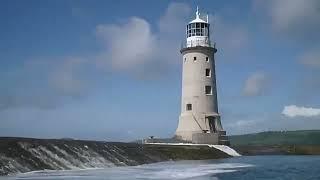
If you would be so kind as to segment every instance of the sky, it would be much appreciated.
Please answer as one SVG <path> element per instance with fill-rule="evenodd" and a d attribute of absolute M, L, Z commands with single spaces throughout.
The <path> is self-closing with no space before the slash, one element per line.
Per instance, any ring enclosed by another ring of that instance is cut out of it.
<path fill-rule="evenodd" d="M 216 68 L 219 108 L 223 127 L 229 135 L 275 130 L 320 129 L 320 0 L 268 0 L 219 1 L 215 0 L 191 1 L 154 1 L 142 0 L 138 1 L 68 0 L 31 0 L 27 1 L 11 0 L 1 0 L 0 7 L 0 136 L 11 136 L 45 138 L 70 138 L 115 141 L 131 141 L 152 135 L 165 138 L 173 136 L 177 126 L 180 113 L 182 57 L 179 51 L 181 43 L 185 40 L 185 25 L 194 18 L 197 4 L 202 15 L 209 14 L 212 41 L 216 42 Z"/>

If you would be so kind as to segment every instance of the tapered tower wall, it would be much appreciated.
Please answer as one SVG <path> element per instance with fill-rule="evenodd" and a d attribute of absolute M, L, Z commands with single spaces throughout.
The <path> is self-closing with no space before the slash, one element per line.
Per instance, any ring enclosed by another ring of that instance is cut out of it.
<path fill-rule="evenodd" d="M 208 19 L 205 21 L 199 18 L 198 10 L 196 14 L 196 19 L 192 21 L 188 24 L 186 29 L 187 33 L 187 38 L 186 45 L 181 50 L 183 66 L 182 79 L 181 113 L 179 117 L 179 123 L 176 132 L 176 138 L 186 141 L 195 143 L 224 144 L 222 141 L 226 141 L 226 134 L 222 127 L 218 110 L 217 90 L 216 85 L 215 60 L 214 56 L 217 51 L 215 47 L 212 47 L 208 37 L 210 33 L 209 28 Z"/>

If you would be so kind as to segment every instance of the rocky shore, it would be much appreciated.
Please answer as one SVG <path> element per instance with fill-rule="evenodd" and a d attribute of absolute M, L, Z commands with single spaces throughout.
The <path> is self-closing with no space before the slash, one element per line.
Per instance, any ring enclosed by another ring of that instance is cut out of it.
<path fill-rule="evenodd" d="M 53 170 L 85 169 L 88 168 L 103 168 L 115 166 L 130 166 L 163 161 L 176 160 L 192 160 L 211 159 L 226 158 L 231 156 L 217 149 L 206 146 L 173 146 L 151 145 L 132 143 L 109 142 L 76 140 L 68 139 L 40 139 L 4 137 L 0 139 L 0 175 L 5 175 L 46 169 Z"/>

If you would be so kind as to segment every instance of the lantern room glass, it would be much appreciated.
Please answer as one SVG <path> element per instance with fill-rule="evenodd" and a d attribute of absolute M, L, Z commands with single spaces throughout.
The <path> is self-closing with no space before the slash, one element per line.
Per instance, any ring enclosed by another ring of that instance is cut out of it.
<path fill-rule="evenodd" d="M 191 23 L 187 25 L 186 30 L 186 35 L 188 39 L 188 37 L 197 36 L 209 36 L 209 24 L 205 23 Z"/>

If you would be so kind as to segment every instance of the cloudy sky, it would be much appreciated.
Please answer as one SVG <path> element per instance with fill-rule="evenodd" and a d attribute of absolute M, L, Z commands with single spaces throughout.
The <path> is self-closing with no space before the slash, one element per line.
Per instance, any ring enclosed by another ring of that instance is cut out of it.
<path fill-rule="evenodd" d="M 1 0 L 0 6 L 0 136 L 17 136 L 47 138 L 57 138 L 70 137 L 82 139 L 97 139 L 101 140 L 126 141 L 153 135 L 160 137 L 172 137 L 176 128 L 180 111 L 181 75 L 181 56 L 179 52 L 180 45 L 184 38 L 184 30 L 186 23 L 193 19 L 197 3 L 190 1 L 108 1 L 88 0 L 66 1 L 31 0 L 27 1 Z M 271 130 L 320 129 L 320 1 L 316 0 L 244 0 L 216 1 L 208 0 L 197 2 L 202 13 L 208 13 L 212 25 L 211 33 L 218 49 L 216 65 L 219 103 L 222 123 L 228 134 L 240 134 Z"/>

